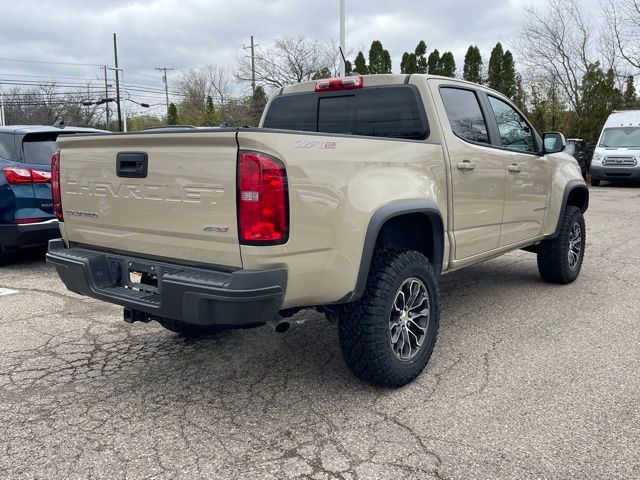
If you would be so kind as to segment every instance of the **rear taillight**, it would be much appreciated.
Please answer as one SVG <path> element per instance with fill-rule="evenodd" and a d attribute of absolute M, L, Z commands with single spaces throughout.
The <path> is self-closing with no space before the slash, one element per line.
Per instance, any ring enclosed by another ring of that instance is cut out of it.
<path fill-rule="evenodd" d="M 285 243 L 288 238 L 289 222 L 287 182 L 285 167 L 281 161 L 264 153 L 245 151 L 239 153 L 237 198 L 239 235 L 241 244 L 256 245 L 273 245 Z"/>
<path fill-rule="evenodd" d="M 32 176 L 30 168 L 18 167 L 5 167 L 3 170 L 6 179 L 8 183 L 13 185 L 18 184 L 28 184 L 32 183 Z"/>
<path fill-rule="evenodd" d="M 46 183 L 50 182 L 51 176 L 51 172 L 41 170 L 31 169 L 32 175 L 33 183 Z"/>
<path fill-rule="evenodd" d="M 50 181 L 51 173 L 45 171 L 37 170 L 25 167 L 5 167 L 3 170 L 5 177 L 8 183 L 13 185 L 18 184 L 47 183 Z"/>
<path fill-rule="evenodd" d="M 60 158 L 60 150 L 53 154 L 51 161 L 51 172 L 50 176 L 53 208 L 54 213 L 57 219 L 61 221 L 63 220 L 63 214 L 61 202 L 60 181 L 60 168 L 59 164 Z"/>
<path fill-rule="evenodd" d="M 327 79 L 320 80 L 316 82 L 315 92 L 359 89 L 363 87 L 363 77 L 359 76 L 352 77 L 347 77 Z"/>

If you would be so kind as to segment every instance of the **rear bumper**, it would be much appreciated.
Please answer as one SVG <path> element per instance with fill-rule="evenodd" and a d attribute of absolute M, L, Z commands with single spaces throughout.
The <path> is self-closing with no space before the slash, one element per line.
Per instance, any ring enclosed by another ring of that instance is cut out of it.
<path fill-rule="evenodd" d="M 288 273 L 283 269 L 260 271 L 246 271 L 224 272 L 215 270 L 178 265 L 82 248 L 66 248 L 61 238 L 49 242 L 47 261 L 55 267 L 59 276 L 70 291 L 119 305 L 132 310 L 138 319 L 168 318 L 196 325 L 242 326 L 263 323 L 275 318 L 282 306 Z M 130 288 L 129 269 L 154 275 L 157 279 L 157 287 L 143 287 L 149 291 Z"/>
<path fill-rule="evenodd" d="M 590 172 L 592 179 L 601 180 L 605 180 L 613 182 L 623 182 L 627 181 L 632 182 L 636 182 L 640 181 L 640 167 L 619 167 L 593 166 L 590 167 Z"/>
<path fill-rule="evenodd" d="M 12 250 L 31 246 L 42 245 L 46 245 L 50 239 L 59 238 L 60 232 L 57 219 L 52 219 L 46 221 L 24 224 L 4 224 L 0 225 L 0 249 L 7 250 Z"/>

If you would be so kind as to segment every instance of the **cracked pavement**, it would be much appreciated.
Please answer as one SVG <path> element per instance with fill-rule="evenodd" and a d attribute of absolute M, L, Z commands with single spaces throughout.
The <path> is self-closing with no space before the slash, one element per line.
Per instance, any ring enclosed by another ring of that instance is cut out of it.
<path fill-rule="evenodd" d="M 520 251 L 442 277 L 442 316 L 438 342 L 425 372 L 413 383 L 399 390 L 376 389 L 354 378 L 344 366 L 339 350 L 336 328 L 316 312 L 299 313 L 287 334 L 277 334 L 270 327 L 228 332 L 198 339 L 185 339 L 155 324 L 124 324 L 121 308 L 68 293 L 52 268 L 43 263 L 43 250 L 23 254 L 11 265 L 0 268 L 0 287 L 18 291 L 0 297 L 0 478 L 306 478 L 489 479 L 640 478 L 640 189 L 608 187 L 591 188 L 591 207 L 587 214 L 587 251 L 580 279 L 567 287 L 545 284 L 538 277 L 535 255 Z"/>

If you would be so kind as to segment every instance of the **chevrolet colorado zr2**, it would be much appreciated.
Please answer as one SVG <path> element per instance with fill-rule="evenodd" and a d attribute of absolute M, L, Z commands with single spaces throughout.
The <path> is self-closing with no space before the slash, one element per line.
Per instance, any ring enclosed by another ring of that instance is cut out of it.
<path fill-rule="evenodd" d="M 575 158 L 562 152 L 566 142 L 560 133 L 539 135 L 508 98 L 485 87 L 455 79 L 415 74 L 358 76 L 311 81 L 278 89 L 270 98 L 258 128 L 191 129 L 103 135 L 93 134 L 62 138 L 52 161 L 53 204 L 63 238 L 49 242 L 48 259 L 70 291 L 124 306 L 125 321 L 157 321 L 167 329 L 185 334 L 206 333 L 220 328 L 252 326 L 285 319 L 304 308 L 318 308 L 337 322 L 340 344 L 346 364 L 358 377 L 379 385 L 397 387 L 409 383 L 423 370 L 434 348 L 440 316 L 439 275 L 521 248 L 537 254 L 539 272 L 545 281 L 567 285 L 579 276 L 585 250 L 585 225 L 583 214 L 588 208 L 588 191 Z"/>

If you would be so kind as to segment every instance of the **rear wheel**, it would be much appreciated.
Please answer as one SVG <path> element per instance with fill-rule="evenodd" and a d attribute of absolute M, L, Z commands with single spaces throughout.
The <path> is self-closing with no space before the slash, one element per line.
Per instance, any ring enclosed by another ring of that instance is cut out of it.
<path fill-rule="evenodd" d="M 217 326 L 194 325 L 179 321 L 165 318 L 166 319 L 157 319 L 158 323 L 166 329 L 179 334 L 182 336 L 189 337 L 212 335 L 220 331 L 222 329 Z"/>
<path fill-rule="evenodd" d="M 579 275 L 584 257 L 586 234 L 584 218 L 581 210 L 574 206 L 567 206 L 561 222 L 559 234 L 555 239 L 542 241 L 538 253 L 538 268 L 541 276 L 545 281 L 553 283 L 566 284 L 573 282 Z"/>
<path fill-rule="evenodd" d="M 365 292 L 360 301 L 341 312 L 339 320 L 339 335 L 341 347 L 346 364 L 355 375 L 371 383 L 387 387 L 400 387 L 412 381 L 423 370 L 431 355 L 436 341 L 439 319 L 439 291 L 437 277 L 428 259 L 417 251 L 381 251 L 375 252 Z"/>

